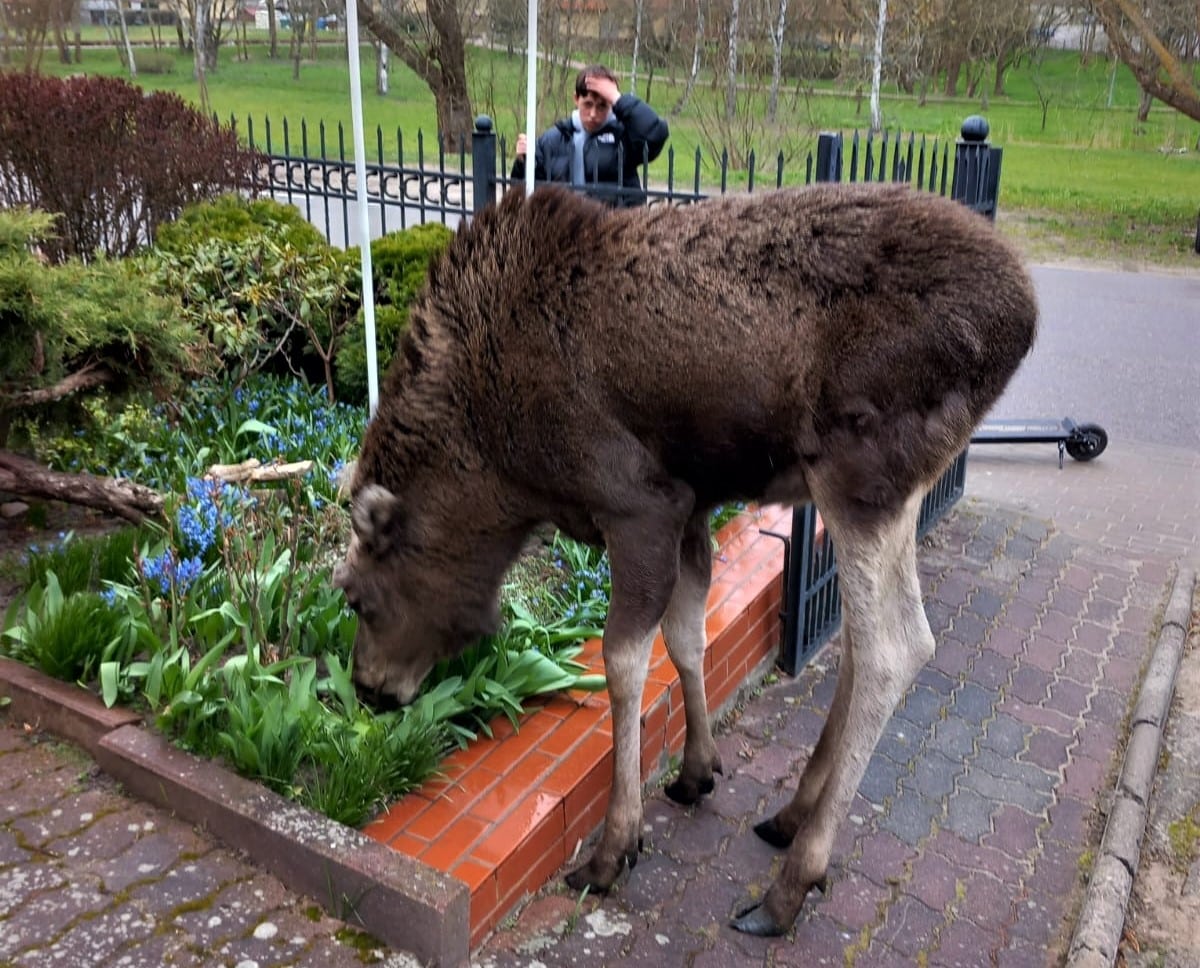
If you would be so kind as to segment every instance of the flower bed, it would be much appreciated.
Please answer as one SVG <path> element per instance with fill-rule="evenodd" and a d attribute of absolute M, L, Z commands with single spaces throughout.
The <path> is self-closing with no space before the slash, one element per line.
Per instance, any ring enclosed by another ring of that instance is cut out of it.
<path fill-rule="evenodd" d="M 357 445 L 365 413 L 329 403 L 303 384 L 263 379 L 253 387 L 196 386 L 170 409 L 128 402 L 112 414 L 99 404 L 81 435 L 39 440 L 46 458 L 56 465 L 127 474 L 165 494 L 166 520 L 86 541 L 63 536 L 51 547 L 29 549 L 17 583 L 23 588 L 0 625 L 0 652 L 68 682 L 79 682 L 99 693 L 107 703 L 146 711 L 161 730 L 190 752 L 219 759 L 284 796 L 355 827 L 386 802 L 427 780 L 445 753 L 472 740 L 478 729 L 500 713 L 516 719 L 530 697 L 567 688 L 602 689 L 603 681 L 572 660 L 583 641 L 599 632 L 607 606 L 607 566 L 599 552 L 556 539 L 540 556 L 510 572 L 503 596 L 506 626 L 456 659 L 438 665 L 419 700 L 403 711 L 377 714 L 359 703 L 348 672 L 356 619 L 329 578 L 330 569 L 345 548 L 349 515 L 336 502 L 334 477 Z M 302 469 L 301 474 L 250 486 L 200 476 L 214 463 L 237 469 L 254 457 L 273 475 L 278 461 Z"/>

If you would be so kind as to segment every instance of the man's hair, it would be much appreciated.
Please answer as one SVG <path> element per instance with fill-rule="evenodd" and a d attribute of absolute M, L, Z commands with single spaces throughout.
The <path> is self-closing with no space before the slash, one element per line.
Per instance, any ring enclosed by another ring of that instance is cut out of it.
<path fill-rule="evenodd" d="M 615 84 L 618 84 L 617 78 L 610 69 L 602 65 L 588 65 L 580 71 L 575 82 L 575 95 L 582 98 L 588 94 L 587 81 L 592 78 L 601 77 L 609 80 Z"/>

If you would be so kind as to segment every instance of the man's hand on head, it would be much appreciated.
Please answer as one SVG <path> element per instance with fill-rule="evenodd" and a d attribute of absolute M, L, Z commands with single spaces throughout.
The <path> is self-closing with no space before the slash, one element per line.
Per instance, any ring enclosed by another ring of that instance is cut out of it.
<path fill-rule="evenodd" d="M 587 91 L 607 102 L 611 108 L 621 96 L 619 89 L 615 83 L 607 78 L 600 76 L 595 76 L 587 78 L 586 85 Z"/>

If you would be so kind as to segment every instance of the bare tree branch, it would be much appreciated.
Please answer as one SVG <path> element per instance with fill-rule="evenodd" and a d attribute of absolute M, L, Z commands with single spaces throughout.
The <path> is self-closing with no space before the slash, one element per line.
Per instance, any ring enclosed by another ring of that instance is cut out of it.
<path fill-rule="evenodd" d="M 1138 5 L 1130 0 L 1092 0 L 1092 8 L 1103 26 L 1110 44 L 1117 55 L 1130 69 L 1144 91 L 1192 119 L 1200 122 L 1200 90 L 1158 34 L 1155 25 L 1148 20 Z"/>
<path fill-rule="evenodd" d="M 7 406 L 16 407 L 34 406 L 55 402 L 80 391 L 90 389 L 111 382 L 114 378 L 113 372 L 101 364 L 91 363 L 80 370 L 68 375 L 52 386 L 13 393 L 6 402 Z"/>

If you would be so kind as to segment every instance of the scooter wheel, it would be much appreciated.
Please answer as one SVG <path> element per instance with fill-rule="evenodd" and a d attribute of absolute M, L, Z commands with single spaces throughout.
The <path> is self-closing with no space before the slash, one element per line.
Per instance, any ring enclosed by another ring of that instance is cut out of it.
<path fill-rule="evenodd" d="M 1107 434 L 1103 428 L 1095 424 L 1085 424 L 1076 428 L 1073 435 L 1065 443 L 1065 448 L 1068 454 L 1075 460 L 1086 462 L 1098 457 L 1106 448 L 1108 440 Z"/>

